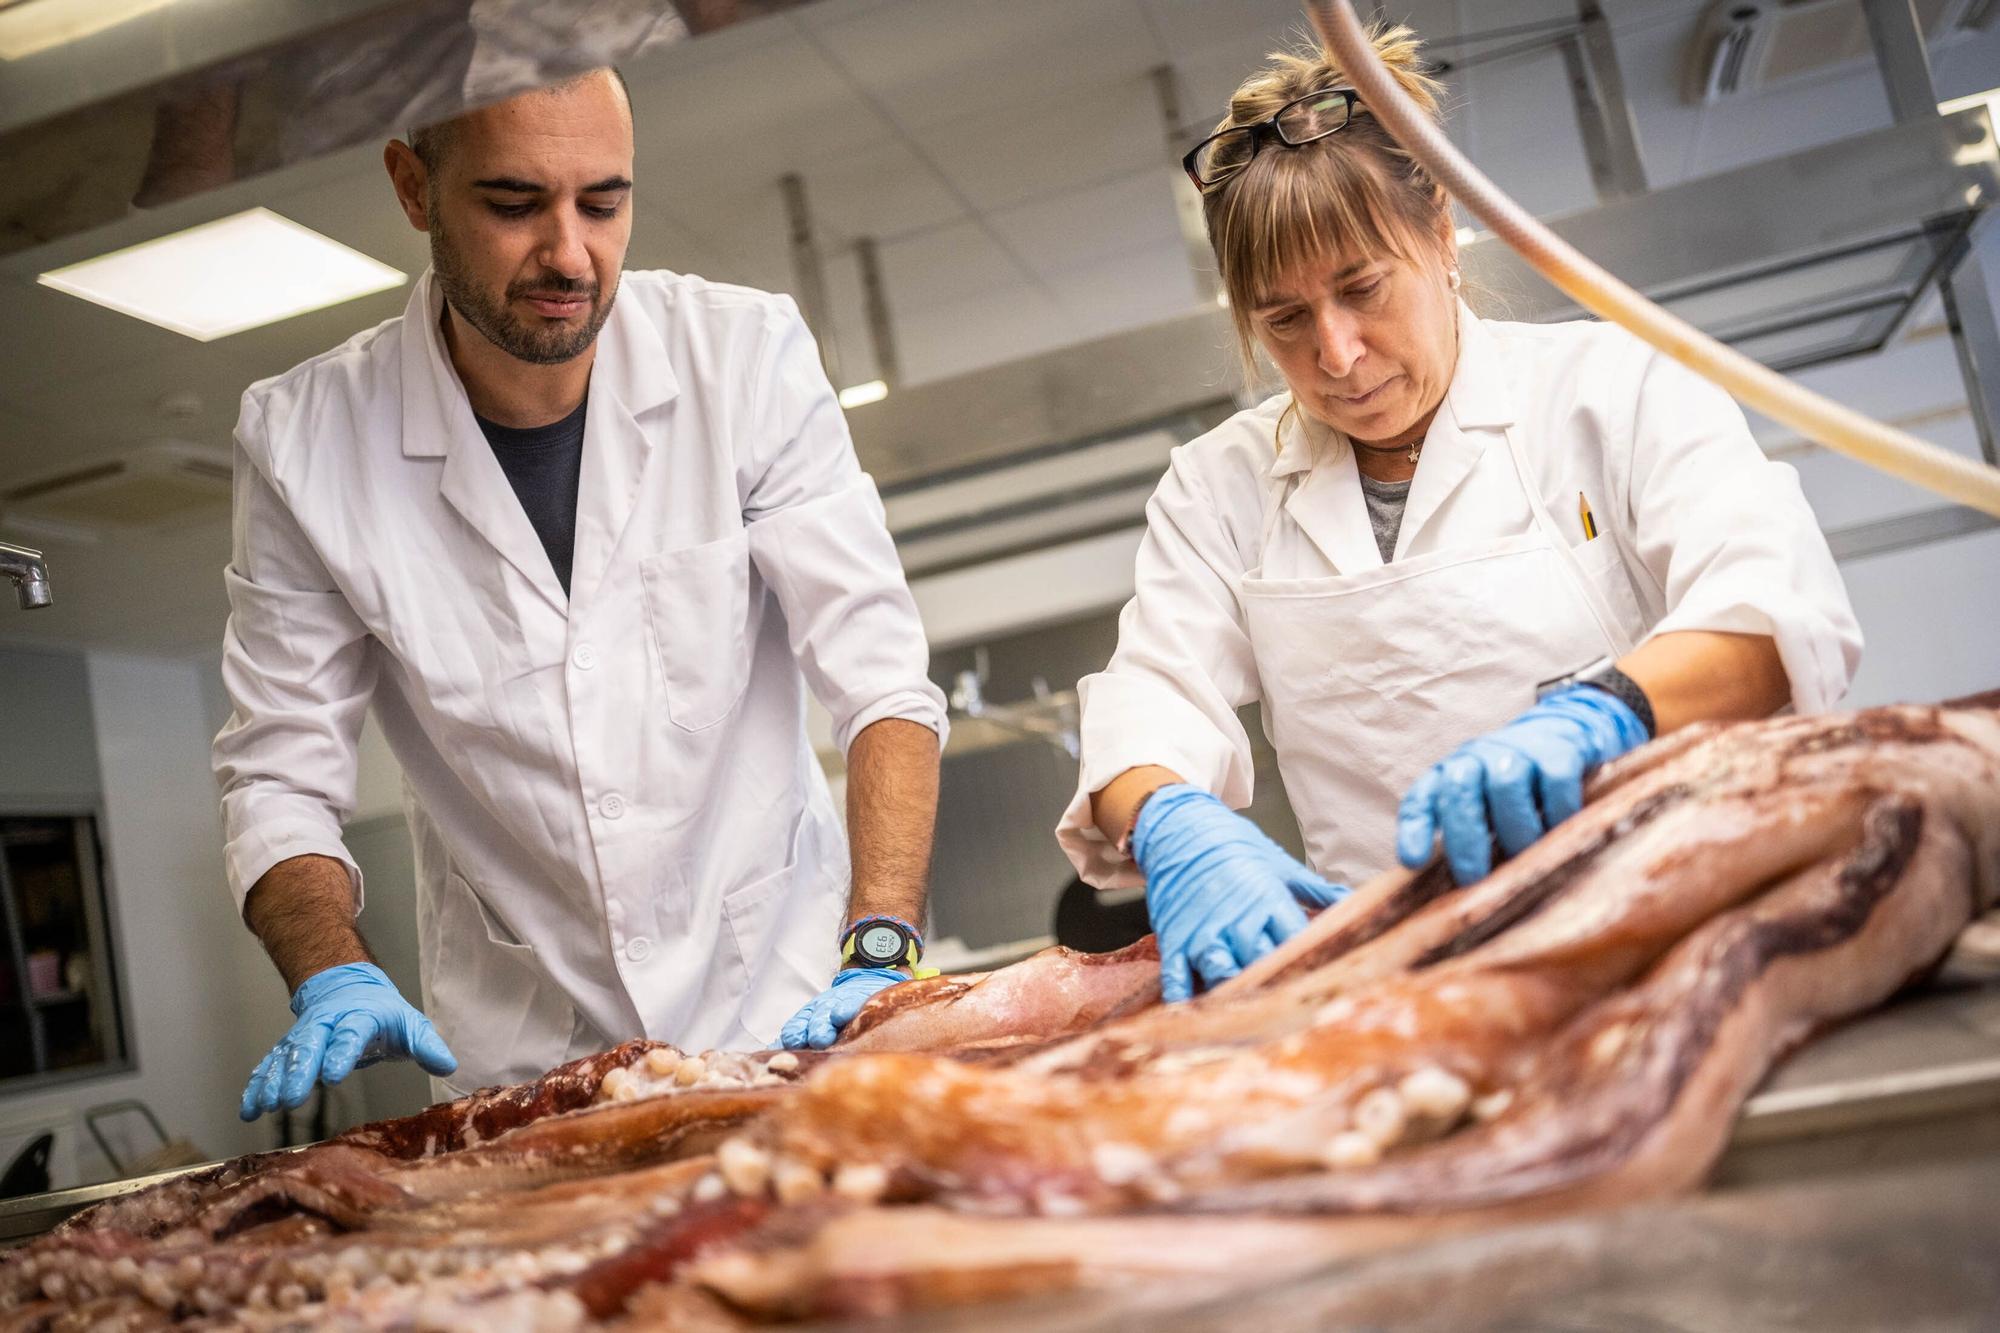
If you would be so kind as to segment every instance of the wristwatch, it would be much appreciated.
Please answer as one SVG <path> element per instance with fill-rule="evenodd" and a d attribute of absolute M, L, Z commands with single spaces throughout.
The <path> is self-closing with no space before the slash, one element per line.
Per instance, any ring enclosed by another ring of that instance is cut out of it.
<path fill-rule="evenodd" d="M 907 967 L 914 974 L 919 971 L 923 948 L 923 936 L 914 926 L 894 916 L 872 915 L 857 920 L 848 927 L 841 940 L 842 969 Z"/>
<path fill-rule="evenodd" d="M 1611 695 L 1623 703 L 1639 718 L 1649 738 L 1657 737 L 1657 725 L 1652 704 L 1641 686 L 1618 668 L 1609 656 L 1600 658 L 1577 671 L 1537 685 L 1535 693 L 1538 702 L 1550 695 L 1578 685 L 1588 685 Z"/>

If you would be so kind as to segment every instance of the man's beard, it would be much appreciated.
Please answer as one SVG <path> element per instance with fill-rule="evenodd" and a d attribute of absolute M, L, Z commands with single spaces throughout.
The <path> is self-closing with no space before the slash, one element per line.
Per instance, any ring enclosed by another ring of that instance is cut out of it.
<path fill-rule="evenodd" d="M 532 280 L 512 283 L 496 303 L 467 270 L 463 256 L 432 209 L 430 228 L 433 270 L 445 300 L 458 315 L 494 345 L 516 359 L 533 364 L 559 364 L 575 359 L 589 348 L 609 316 L 616 293 L 616 283 L 610 293 L 601 293 L 592 281 L 568 279 L 549 271 Z M 587 320 L 579 327 L 555 322 L 538 328 L 514 316 L 511 302 L 530 293 L 588 297 L 591 303 Z"/>

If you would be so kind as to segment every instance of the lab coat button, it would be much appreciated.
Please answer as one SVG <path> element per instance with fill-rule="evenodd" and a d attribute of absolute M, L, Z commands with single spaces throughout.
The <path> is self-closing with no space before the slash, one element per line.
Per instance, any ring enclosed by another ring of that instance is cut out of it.
<path fill-rule="evenodd" d="M 601 815 L 607 819 L 619 819 L 625 811 L 625 802 L 620 794 L 613 792 L 603 796 L 598 804 Z"/>
<path fill-rule="evenodd" d="M 642 936 L 637 936 L 628 941 L 625 947 L 625 951 L 629 960 L 634 963 L 643 963 L 650 955 L 652 946 L 649 938 Z"/>
<path fill-rule="evenodd" d="M 571 656 L 571 661 L 574 667 L 579 670 L 590 670 L 596 665 L 597 657 L 594 647 L 588 644 L 583 644 L 576 647 Z"/>

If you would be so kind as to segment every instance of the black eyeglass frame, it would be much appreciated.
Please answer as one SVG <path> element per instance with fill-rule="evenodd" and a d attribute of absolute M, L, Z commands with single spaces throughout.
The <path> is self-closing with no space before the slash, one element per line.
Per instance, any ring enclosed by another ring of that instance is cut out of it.
<path fill-rule="evenodd" d="M 1268 141 L 1274 139 L 1285 146 L 1298 147 L 1318 141 L 1341 131 L 1351 124 L 1359 97 L 1357 90 L 1350 88 L 1330 88 L 1311 92 L 1287 102 L 1266 119 L 1246 125 L 1231 126 L 1205 138 L 1187 152 L 1180 161 L 1184 170 L 1197 189 L 1205 191 L 1229 179 L 1243 170 Z M 1333 94 L 1341 95 L 1345 103 L 1343 119 L 1333 128 L 1298 141 L 1288 138 L 1279 125 L 1279 119 L 1294 107 Z M 1241 162 L 1222 175 L 1205 180 L 1196 168 L 1196 161 L 1202 151 L 1218 140 L 1246 133 L 1251 136 L 1251 149 Z"/>

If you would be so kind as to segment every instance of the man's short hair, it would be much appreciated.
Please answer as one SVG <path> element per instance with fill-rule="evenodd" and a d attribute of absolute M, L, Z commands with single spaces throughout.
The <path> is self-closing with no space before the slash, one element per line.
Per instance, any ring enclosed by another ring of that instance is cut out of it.
<path fill-rule="evenodd" d="M 429 173 L 436 174 L 456 134 L 460 117 L 455 116 L 437 124 L 414 128 L 407 132 L 407 142 Z M 598 73 L 608 69 L 624 96 L 629 109 L 631 102 L 629 84 L 617 66 L 604 66 L 582 72 L 543 87 L 540 91 L 561 91 L 569 89 Z"/>

